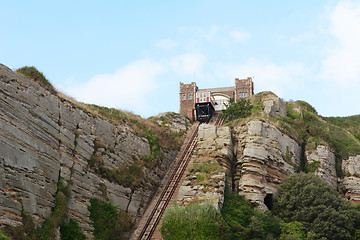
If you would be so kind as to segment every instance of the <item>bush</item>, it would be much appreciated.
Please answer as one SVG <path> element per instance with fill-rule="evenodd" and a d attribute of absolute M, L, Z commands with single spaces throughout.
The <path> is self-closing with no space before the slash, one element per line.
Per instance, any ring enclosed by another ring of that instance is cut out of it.
<path fill-rule="evenodd" d="M 303 224 L 299 222 L 295 221 L 294 222 L 284 223 L 281 224 L 281 231 L 280 240 L 305 240 L 306 238 L 306 233 L 304 230 Z"/>
<path fill-rule="evenodd" d="M 223 239 L 223 235 L 225 227 L 226 226 L 221 216 L 213 206 L 209 203 L 204 205 L 194 204 L 189 205 L 184 208 L 180 207 L 175 204 L 171 207 L 166 210 L 163 219 L 162 225 L 160 230 L 163 238 L 167 240 L 181 240 L 200 239 L 217 240 Z"/>
<path fill-rule="evenodd" d="M 61 179 L 58 183 L 58 189 L 55 198 L 55 206 L 52 212 L 52 215 L 47 219 L 45 221 L 40 228 L 37 228 L 36 231 L 37 239 L 41 239 L 45 240 L 54 238 L 55 236 L 55 229 L 59 226 L 60 226 L 64 219 L 67 213 L 67 204 L 70 197 L 70 193 L 69 186 L 65 186 L 62 180 Z"/>
<path fill-rule="evenodd" d="M 299 100 L 295 102 L 297 103 L 296 104 L 300 105 L 302 109 L 306 109 L 304 110 L 311 112 L 315 114 L 317 114 L 317 112 L 315 108 L 308 103 L 304 101 Z"/>
<path fill-rule="evenodd" d="M 44 88 L 50 91 L 51 93 L 56 94 L 57 94 L 57 92 L 50 82 L 47 80 L 43 73 L 39 71 L 33 66 L 30 67 L 26 66 L 16 70 L 16 72 L 17 72 L 33 80 L 38 83 Z"/>
<path fill-rule="evenodd" d="M 62 179 L 60 179 L 55 197 L 55 205 L 49 218 L 45 220 L 41 226 L 35 229 L 35 225 L 31 216 L 25 213 L 23 208 L 21 213 L 23 225 L 15 227 L 9 226 L 6 227 L 6 232 L 12 239 L 19 240 L 35 240 L 41 239 L 46 240 L 55 238 L 55 229 L 61 225 L 63 221 L 66 216 L 68 208 L 67 209 L 67 204 L 70 197 L 70 185 L 65 185 Z"/>
<path fill-rule="evenodd" d="M 11 240 L 6 236 L 5 236 L 0 230 L 0 240 Z"/>
<path fill-rule="evenodd" d="M 130 216 L 126 213 L 122 211 L 118 212 L 115 206 L 110 202 L 105 202 L 96 198 L 92 198 L 90 201 L 91 204 L 88 209 L 90 213 L 90 218 L 93 222 L 94 230 L 94 235 L 98 240 L 117 239 L 121 239 L 121 234 L 129 230 L 132 226 L 132 222 Z"/>
<path fill-rule="evenodd" d="M 280 222 L 277 218 L 273 217 L 271 211 L 263 212 L 256 210 L 254 215 L 251 219 L 251 222 L 249 226 L 249 231 L 248 236 L 244 239 L 277 239 L 280 234 L 281 230 Z"/>
<path fill-rule="evenodd" d="M 61 224 L 60 229 L 61 236 L 61 240 L 85 240 L 86 238 L 86 237 L 79 227 L 77 222 L 72 219 L 70 219 L 69 223 L 65 223 Z"/>
<path fill-rule="evenodd" d="M 356 229 L 359 229 L 360 219 L 360 214 L 340 196 L 338 192 L 326 183 L 319 177 L 312 174 L 299 173 L 297 174 L 292 174 L 281 183 L 278 188 L 278 192 L 275 198 L 274 205 L 274 213 L 288 223 L 296 221 L 303 224 L 305 231 L 314 237 L 318 238 L 335 239 L 352 239 Z"/>
<path fill-rule="evenodd" d="M 230 235 L 229 239 L 241 239 L 245 237 L 250 233 L 248 227 L 251 222 L 251 219 L 254 214 L 254 212 L 249 201 L 245 200 L 244 196 L 241 196 L 237 194 L 226 194 L 224 204 L 222 210 L 221 208 L 221 213 L 226 223 L 229 225 Z"/>
<path fill-rule="evenodd" d="M 227 121 L 231 121 L 237 119 L 244 118 L 250 116 L 252 111 L 253 105 L 252 105 L 250 100 L 246 99 L 243 99 L 237 102 L 234 102 L 234 99 L 230 99 L 229 104 L 225 110 L 223 110 L 221 117 L 225 119 L 227 119 Z"/>

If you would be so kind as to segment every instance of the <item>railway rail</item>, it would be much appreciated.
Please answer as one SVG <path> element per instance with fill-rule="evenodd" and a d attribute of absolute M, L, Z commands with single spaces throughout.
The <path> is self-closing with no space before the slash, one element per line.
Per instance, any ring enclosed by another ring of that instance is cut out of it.
<path fill-rule="evenodd" d="M 173 172 L 169 180 L 156 203 L 139 235 L 136 239 L 139 240 L 150 240 L 156 229 L 159 222 L 160 222 L 161 218 L 177 187 L 182 177 L 191 158 L 193 150 L 195 149 L 197 142 L 197 138 L 198 128 L 201 123 L 197 122 L 189 140 L 185 148 L 179 155 L 179 159 L 178 163 Z"/>
<path fill-rule="evenodd" d="M 226 119 L 221 118 L 221 113 L 214 113 L 210 121 L 205 123 L 212 124 L 218 126 L 222 126 L 225 122 Z"/>
<path fill-rule="evenodd" d="M 165 210 L 177 188 L 178 185 L 184 173 L 191 158 L 193 152 L 197 144 L 197 138 L 199 125 L 202 123 L 196 122 L 195 127 L 185 148 L 179 153 L 178 158 L 177 164 L 174 169 L 164 189 L 161 193 L 152 210 L 150 214 L 147 218 L 145 225 L 143 226 L 139 235 L 132 239 L 141 240 L 150 240 L 152 237 L 158 225 Z M 224 125 L 225 119 L 221 118 L 219 113 L 213 115 L 212 119 L 206 123 L 215 125 L 219 126 Z"/>

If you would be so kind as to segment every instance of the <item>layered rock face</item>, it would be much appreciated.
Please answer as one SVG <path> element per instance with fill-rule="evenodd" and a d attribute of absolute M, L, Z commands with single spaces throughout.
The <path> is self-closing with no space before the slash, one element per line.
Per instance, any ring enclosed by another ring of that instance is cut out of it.
<path fill-rule="evenodd" d="M 274 94 L 268 94 L 267 98 L 263 100 L 263 104 L 264 108 L 263 110 L 265 114 L 271 117 L 284 117 L 287 115 L 286 106 L 284 102 Z"/>
<path fill-rule="evenodd" d="M 157 116 L 158 119 L 157 122 L 160 125 L 164 125 L 168 127 L 169 131 L 173 132 L 174 133 L 176 132 L 187 131 L 189 126 L 190 126 L 190 120 L 187 118 L 183 117 L 179 115 L 175 115 L 174 113 L 170 112 L 167 112 L 163 113 L 159 113 Z"/>
<path fill-rule="evenodd" d="M 213 202 L 215 207 L 220 209 L 222 205 L 226 177 L 229 184 L 234 183 L 233 189 L 240 194 L 244 195 L 249 200 L 257 207 L 264 210 L 270 208 L 272 203 L 272 197 L 278 186 L 286 176 L 295 172 L 300 163 L 301 152 L 301 148 L 296 141 L 280 132 L 276 127 L 268 123 L 258 120 L 253 120 L 241 125 L 234 127 L 233 132 L 226 126 L 216 126 L 208 124 L 202 124 L 199 128 L 198 141 L 198 145 L 193 156 L 189 167 L 189 171 L 180 189 L 179 194 L 178 201 L 182 204 L 196 203 L 206 201 Z M 233 177 L 231 172 L 235 168 L 236 171 Z"/>
<path fill-rule="evenodd" d="M 342 161 L 342 168 L 345 174 L 345 175 L 341 182 L 341 186 L 342 190 L 344 193 L 346 198 L 352 201 L 353 203 L 358 204 L 360 203 L 360 155 L 356 155 L 358 156 L 352 156 Z"/>
<path fill-rule="evenodd" d="M 335 155 L 332 151 L 328 146 L 320 145 L 314 150 L 309 150 L 305 152 L 305 155 L 307 160 L 307 164 L 313 164 L 316 169 L 314 173 L 324 179 L 327 183 L 333 186 L 337 189 L 338 185 L 338 178 L 336 173 L 335 160 L 336 159 Z"/>
<path fill-rule="evenodd" d="M 224 196 L 226 171 L 229 159 L 231 158 L 231 137 L 230 128 L 226 126 L 216 126 L 209 124 L 203 124 L 199 126 L 198 135 L 198 144 L 190 161 L 187 174 L 179 190 L 178 201 L 181 205 L 186 205 L 192 203 L 211 202 L 216 209 L 220 210 L 224 200 Z"/>
<path fill-rule="evenodd" d="M 256 206 L 261 209 L 271 208 L 272 202 L 272 196 L 276 191 L 277 187 L 287 175 L 294 173 L 300 163 L 301 151 L 301 147 L 294 140 L 280 132 L 276 127 L 268 123 L 258 120 L 253 120 L 241 125 L 234 127 L 234 137 L 236 142 L 235 151 L 237 159 L 237 169 L 235 179 L 235 187 L 240 194 L 244 195 L 248 199 Z"/>
<path fill-rule="evenodd" d="M 148 180 L 148 184 L 139 188 L 132 189 L 110 181 L 101 177 L 90 168 L 89 163 L 93 158 L 100 158 L 105 167 L 111 169 L 132 163 L 150 153 L 150 147 L 147 139 L 134 134 L 130 126 L 123 124 L 116 125 L 76 107 L 71 103 L 50 93 L 38 84 L 12 71 L 0 64 L 0 215 L 0 226 L 9 225 L 16 226 L 21 224 L 21 213 L 22 209 L 33 217 L 34 222 L 38 225 L 51 215 L 51 211 L 55 203 L 55 196 L 59 179 L 63 178 L 66 183 L 71 185 L 71 198 L 69 204 L 69 216 L 77 221 L 88 238 L 92 239 L 92 228 L 88 208 L 91 198 L 109 199 L 113 204 L 135 216 L 141 216 L 157 184 L 164 175 L 171 162 L 176 156 L 176 151 L 166 153 L 157 166 L 152 169 L 143 168 L 143 176 Z"/>

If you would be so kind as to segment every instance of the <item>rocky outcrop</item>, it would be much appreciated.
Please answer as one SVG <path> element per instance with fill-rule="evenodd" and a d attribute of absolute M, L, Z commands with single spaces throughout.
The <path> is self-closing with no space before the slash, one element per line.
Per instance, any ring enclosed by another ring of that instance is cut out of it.
<path fill-rule="evenodd" d="M 287 115 L 286 105 L 285 104 L 283 100 L 278 97 L 274 94 L 269 92 L 265 92 L 262 100 L 262 103 L 264 107 L 263 110 L 264 114 L 265 114 L 271 117 L 286 117 Z"/>
<path fill-rule="evenodd" d="M 226 126 L 216 126 L 209 124 L 203 124 L 199 126 L 198 135 L 198 143 L 188 167 L 188 171 L 178 193 L 178 201 L 180 205 L 186 205 L 192 203 L 212 202 L 216 209 L 220 210 L 222 206 L 224 199 L 225 181 L 227 165 L 231 154 L 230 148 L 232 144 L 231 139 L 230 128 Z"/>
<path fill-rule="evenodd" d="M 272 204 L 272 196 L 276 191 L 277 187 L 287 175 L 294 173 L 300 163 L 301 151 L 301 147 L 294 140 L 280 132 L 276 127 L 268 123 L 258 120 L 253 120 L 241 125 L 234 127 L 234 138 L 236 142 L 235 148 L 235 152 L 237 159 L 237 169 L 235 179 L 235 189 L 241 194 L 251 201 L 254 205 L 261 209 L 271 208 Z"/>
<path fill-rule="evenodd" d="M 187 118 L 175 113 L 171 112 L 166 112 L 164 113 L 160 113 L 156 116 L 155 120 L 157 124 L 162 125 L 168 127 L 169 130 L 174 133 L 178 133 L 183 131 L 187 131 L 190 125 L 190 120 Z"/>
<path fill-rule="evenodd" d="M 353 203 L 358 204 L 360 203 L 360 155 L 356 155 L 358 156 L 352 156 L 342 161 L 342 168 L 345 174 L 345 175 L 341 181 L 341 186 L 342 190 L 345 195 L 345 197 L 353 202 Z"/>
<path fill-rule="evenodd" d="M 319 176 L 324 179 L 327 183 L 333 186 L 337 189 L 338 183 L 338 178 L 336 172 L 336 168 L 335 163 L 336 159 L 335 155 L 331 149 L 328 146 L 320 145 L 314 150 L 309 150 L 305 152 L 305 154 L 307 161 L 308 166 L 313 166 L 315 170 L 315 174 Z"/>
<path fill-rule="evenodd" d="M 126 124 L 114 124 L 90 113 L 76 106 L 70 102 L 50 93 L 38 84 L 12 71 L 0 64 L 0 216 L 0 226 L 9 225 L 16 226 L 21 224 L 21 212 L 23 207 L 25 213 L 30 214 L 37 225 L 41 223 L 51 215 L 51 211 L 54 206 L 58 182 L 61 177 L 66 183 L 71 185 L 71 198 L 69 204 L 69 216 L 77 221 L 88 238 L 92 238 L 92 227 L 88 209 L 90 199 L 94 197 L 111 201 L 120 209 L 127 211 L 134 216 L 141 216 L 148 203 L 157 184 L 162 178 L 171 162 L 176 156 L 177 151 L 164 152 L 159 164 L 152 169 L 146 168 L 141 169 L 145 183 L 136 188 L 111 182 L 92 169 L 90 161 L 100 161 L 103 166 L 109 169 L 115 169 L 125 165 L 130 165 L 151 153 L 147 138 L 136 135 L 131 127 Z"/>

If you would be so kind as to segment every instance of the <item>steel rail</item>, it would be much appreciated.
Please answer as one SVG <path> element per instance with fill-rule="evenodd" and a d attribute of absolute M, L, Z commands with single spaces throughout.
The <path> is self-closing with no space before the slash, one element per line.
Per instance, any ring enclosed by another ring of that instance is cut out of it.
<path fill-rule="evenodd" d="M 149 240 L 152 236 L 156 229 L 158 224 L 160 221 L 161 217 L 164 212 L 174 193 L 191 158 L 192 153 L 197 143 L 197 136 L 198 128 L 201 123 L 197 122 L 194 129 L 189 141 L 184 149 L 180 155 L 177 165 L 172 173 L 170 178 L 161 194 L 145 224 L 137 240 Z"/>

